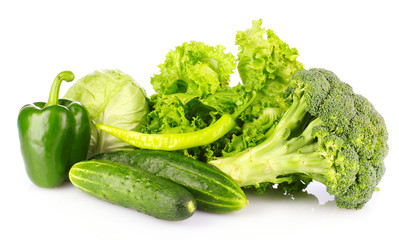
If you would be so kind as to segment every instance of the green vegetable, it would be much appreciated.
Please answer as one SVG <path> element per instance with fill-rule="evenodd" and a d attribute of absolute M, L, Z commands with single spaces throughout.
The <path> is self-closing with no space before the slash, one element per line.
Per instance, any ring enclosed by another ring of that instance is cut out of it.
<path fill-rule="evenodd" d="M 227 133 L 235 126 L 234 118 L 230 115 L 224 115 L 217 121 L 209 127 L 194 132 L 170 134 L 148 134 L 122 129 L 107 125 L 100 124 L 96 124 L 96 127 L 120 139 L 125 142 L 137 147 L 145 149 L 165 150 L 169 151 L 185 149 L 208 144 L 214 142 Z"/>
<path fill-rule="evenodd" d="M 388 147 L 387 143 L 388 135 L 384 120 L 367 99 L 353 92 L 351 87 L 340 80 L 332 72 L 322 69 L 310 69 L 309 71 L 301 70 L 293 75 L 285 94 L 285 99 L 290 105 L 279 121 L 272 128 L 267 134 L 267 139 L 257 146 L 231 156 L 218 159 L 210 162 L 229 175 L 241 186 L 258 185 L 262 183 L 279 184 L 297 182 L 299 176 L 310 178 L 325 184 L 329 193 L 335 195 L 337 206 L 344 208 L 362 208 L 371 197 L 384 173 L 385 169 L 383 160 L 388 152 Z"/>
<path fill-rule="evenodd" d="M 249 102 L 252 98 L 252 93 L 256 91 L 256 98 L 248 108 L 237 118 L 235 127 L 221 138 L 209 144 L 180 151 L 187 155 L 203 161 L 208 161 L 217 157 L 233 155 L 250 147 L 254 147 L 267 138 L 266 133 L 281 116 L 288 106 L 284 99 L 280 94 L 284 93 L 291 75 L 298 70 L 303 68 L 303 64 L 297 61 L 298 52 L 295 48 L 291 48 L 270 30 L 261 29 L 262 20 L 254 21 L 251 29 L 237 33 L 236 43 L 239 47 L 238 62 L 238 69 L 242 82 L 233 87 L 229 86 L 230 74 L 234 71 L 236 58 L 230 53 L 223 53 L 224 48 L 220 45 L 212 47 L 197 42 L 185 43 L 168 53 L 164 62 L 159 66 L 160 74 L 154 75 L 151 81 L 156 92 L 150 99 L 152 108 L 148 115 L 148 122 L 142 131 L 146 133 L 158 134 L 181 133 L 193 132 L 210 126 L 225 114 L 233 114 Z M 263 39 L 266 33 L 267 39 Z M 195 89 L 201 89 L 198 93 Z M 200 71 L 206 69 L 210 71 Z"/>
<path fill-rule="evenodd" d="M 184 43 L 173 51 L 167 53 L 164 64 L 159 65 L 160 73 L 155 75 L 151 78 L 151 82 L 159 97 L 165 97 L 165 100 L 175 98 L 184 104 L 195 98 L 202 98 L 208 94 L 212 94 L 223 87 L 228 87 L 230 75 L 235 68 L 235 57 L 230 53 L 224 54 L 225 47 L 219 45 L 215 47 L 209 46 L 201 42 L 193 41 L 189 43 Z"/>
<path fill-rule="evenodd" d="M 155 134 L 162 134 L 194 132 L 207 127 L 214 123 L 225 114 L 233 114 L 249 101 L 252 96 L 252 92 L 248 96 L 244 89 L 240 87 L 233 89 L 229 88 L 230 76 L 235 68 L 235 59 L 233 54 L 224 52 L 225 48 L 220 45 L 213 47 L 201 42 L 192 42 L 188 43 L 184 43 L 167 53 L 165 60 L 159 67 L 159 74 L 156 74 L 150 79 L 156 94 L 152 95 L 150 99 L 151 110 L 148 116 L 148 122 L 141 132 Z M 189 150 L 183 150 L 187 155 L 187 151 L 191 153 L 203 150 L 200 148 L 192 148 Z"/>
<path fill-rule="evenodd" d="M 137 147 L 146 149 L 163 150 L 171 151 L 176 150 L 180 150 L 204 145 L 212 143 L 225 135 L 235 127 L 235 119 L 254 101 L 255 94 L 248 103 L 233 115 L 227 114 L 222 115 L 216 122 L 205 128 L 197 131 L 184 133 L 158 134 L 147 134 L 134 131 L 130 131 L 112 126 L 101 124 L 96 124 L 97 128 L 111 134 L 125 142 Z"/>
<path fill-rule="evenodd" d="M 182 186 L 194 195 L 197 201 L 198 209 L 208 211 L 222 213 L 236 211 L 246 206 L 247 202 L 246 196 L 240 188 L 230 177 L 211 165 L 193 159 L 174 152 L 156 151 L 138 149 L 140 150 L 110 152 L 93 156 L 97 159 L 103 159 L 128 165 L 139 168 L 176 183 Z"/>
<path fill-rule="evenodd" d="M 196 201 L 192 194 L 180 186 L 162 178 L 156 176 L 137 168 L 131 166 L 103 160 L 91 160 L 75 164 L 71 169 L 69 174 L 72 184 L 84 192 L 111 203 L 134 209 L 157 218 L 167 220 L 183 220 L 191 217 L 196 209 Z"/>
<path fill-rule="evenodd" d="M 236 43 L 239 47 L 239 51 L 238 55 L 239 61 L 237 66 L 241 78 L 246 88 L 251 90 L 257 90 L 264 89 L 264 94 L 266 94 L 267 100 L 275 106 L 284 105 L 284 99 L 280 96 L 285 90 L 288 83 L 289 79 L 294 73 L 303 68 L 303 64 L 295 60 L 299 55 L 296 48 L 290 48 L 288 44 L 284 42 L 270 29 L 268 30 L 261 28 L 262 20 L 253 21 L 252 28 L 245 31 L 238 31 L 236 37 Z M 265 34 L 268 39 L 263 39 Z"/>
<path fill-rule="evenodd" d="M 38 186 L 49 188 L 60 185 L 67 178 L 70 167 L 75 163 L 86 159 L 90 138 L 90 124 L 88 115 L 86 109 L 79 103 L 64 99 L 58 99 L 59 92 L 62 81 L 71 82 L 74 78 L 73 72 L 65 71 L 57 75 L 51 88 L 48 103 L 36 102 L 32 104 L 25 105 L 20 111 L 18 118 L 18 126 L 21 150 L 24 160 L 27 173 L 32 182 Z"/>
<path fill-rule="evenodd" d="M 145 93 L 135 81 L 128 75 L 118 70 L 105 70 L 103 71 L 96 71 L 78 80 L 66 93 L 65 98 L 71 99 L 82 103 L 89 112 L 89 116 L 92 121 L 91 128 L 91 140 L 88 158 L 97 153 L 120 149 L 128 145 L 122 141 L 110 135 L 100 131 L 95 127 L 95 123 L 107 124 L 125 129 L 139 131 L 146 122 L 148 110 L 148 104 Z"/>
<path fill-rule="evenodd" d="M 285 100 L 283 95 L 288 85 L 289 79 L 294 73 L 303 68 L 303 64 L 297 60 L 299 54 L 297 48 L 290 48 L 288 44 L 280 39 L 271 28 L 267 30 L 261 27 L 262 20 L 252 21 L 252 28 L 242 31 L 238 31 L 236 35 L 236 44 L 239 48 L 237 68 L 244 86 L 247 91 L 256 91 L 258 97 L 242 117 L 243 123 L 242 127 L 235 137 L 226 146 L 224 156 L 235 154 L 248 148 L 256 146 L 267 138 L 267 132 L 281 116 L 282 114 L 289 106 Z"/>

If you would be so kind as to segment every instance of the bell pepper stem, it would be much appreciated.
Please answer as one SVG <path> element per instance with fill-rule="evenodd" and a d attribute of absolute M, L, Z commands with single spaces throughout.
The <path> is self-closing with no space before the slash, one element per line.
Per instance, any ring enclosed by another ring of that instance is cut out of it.
<path fill-rule="evenodd" d="M 57 105 L 58 104 L 59 96 L 59 92 L 62 81 L 65 81 L 70 82 L 74 80 L 74 74 L 70 71 L 63 71 L 57 75 L 51 87 L 48 101 L 46 105 L 45 106 Z"/>

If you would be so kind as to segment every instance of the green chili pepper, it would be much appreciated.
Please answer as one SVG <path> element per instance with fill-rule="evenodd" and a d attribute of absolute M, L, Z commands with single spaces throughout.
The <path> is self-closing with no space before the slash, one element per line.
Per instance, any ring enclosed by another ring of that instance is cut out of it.
<path fill-rule="evenodd" d="M 197 131 L 184 133 L 166 134 L 148 134 L 135 131 L 131 131 L 107 125 L 96 123 L 96 127 L 114 136 L 127 143 L 136 147 L 146 149 L 171 151 L 180 150 L 200 146 L 212 143 L 222 137 L 234 128 L 236 124 L 235 120 L 245 109 L 251 105 L 257 95 L 254 92 L 251 100 L 240 109 L 240 110 L 233 114 L 223 114 L 219 119 L 209 126 Z"/>
<path fill-rule="evenodd" d="M 67 178 L 69 170 L 74 163 L 85 159 L 88 151 L 90 139 L 90 122 L 87 111 L 80 103 L 65 99 L 58 99 L 61 82 L 64 81 L 71 82 L 74 78 L 73 72 L 65 71 L 57 75 L 51 88 L 48 103 L 36 102 L 32 104 L 25 105 L 20 111 L 18 118 L 18 126 L 21 150 L 24 160 L 27 173 L 32 182 L 38 186 L 48 188 L 58 186 Z"/>

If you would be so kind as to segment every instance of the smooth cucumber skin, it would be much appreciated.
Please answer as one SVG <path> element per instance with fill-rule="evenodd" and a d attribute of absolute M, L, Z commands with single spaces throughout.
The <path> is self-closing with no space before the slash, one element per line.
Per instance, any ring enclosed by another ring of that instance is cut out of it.
<path fill-rule="evenodd" d="M 93 157 L 97 159 L 105 159 L 110 161 L 124 164 L 139 168 L 158 176 L 174 182 L 182 186 L 192 193 L 196 199 L 198 209 L 211 212 L 222 213 L 232 212 L 241 209 L 247 205 L 247 199 L 241 188 L 235 183 L 233 179 L 215 167 L 200 161 L 173 152 L 139 149 L 135 150 L 118 151 L 99 154 Z"/>
<path fill-rule="evenodd" d="M 103 200 L 142 212 L 160 219 L 177 221 L 186 219 L 192 216 L 196 208 L 196 201 L 192 194 L 182 187 L 174 183 L 134 167 L 114 162 L 103 160 L 90 160 L 77 163 L 73 165 L 69 173 L 70 180 L 72 184 L 84 192 Z"/>

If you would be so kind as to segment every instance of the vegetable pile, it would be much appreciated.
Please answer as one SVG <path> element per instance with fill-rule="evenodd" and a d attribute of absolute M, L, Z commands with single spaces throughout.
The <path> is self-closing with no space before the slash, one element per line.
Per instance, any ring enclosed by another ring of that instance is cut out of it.
<path fill-rule="evenodd" d="M 72 183 L 81 190 L 104 200 L 138 210 L 161 219 L 172 220 L 182 220 L 191 216 L 197 208 L 201 210 L 221 213 L 239 210 L 247 204 L 247 199 L 242 189 L 254 189 L 258 194 L 275 187 L 289 193 L 303 191 L 312 180 L 323 183 L 340 208 L 360 209 L 370 200 L 385 171 L 384 159 L 388 153 L 388 133 L 383 118 L 366 98 L 354 92 L 350 85 L 342 81 L 331 71 L 321 68 L 304 69 L 304 65 L 298 61 L 299 52 L 280 39 L 273 31 L 262 28 L 262 20 L 254 21 L 251 29 L 237 32 L 236 40 L 239 50 L 237 57 L 230 53 L 226 53 L 223 45 L 211 46 L 195 41 L 184 43 L 167 53 L 165 62 L 159 65 L 159 72 L 150 79 L 156 93 L 148 98 L 143 89 L 128 75 L 118 70 L 97 71 L 80 79 L 70 88 L 65 97 L 84 106 L 90 121 L 91 142 L 86 140 L 86 156 L 74 159 L 75 165 L 62 164 L 61 174 L 68 173 Z M 21 110 L 18 124 L 21 138 L 21 147 L 28 173 L 34 183 L 43 187 L 53 187 L 61 183 L 59 179 L 53 184 L 42 184 L 43 180 L 36 181 L 37 177 L 55 173 L 45 155 L 52 147 L 45 140 L 54 136 L 44 134 L 40 135 L 42 143 L 34 155 L 28 143 L 39 138 L 26 138 L 27 130 L 23 122 L 25 110 Z M 230 83 L 230 77 L 236 69 L 242 81 L 233 87 Z"/>

